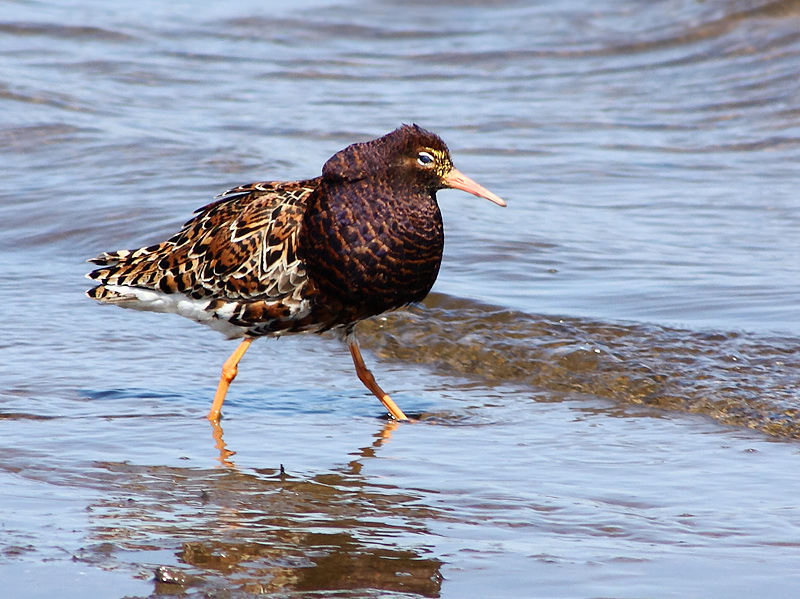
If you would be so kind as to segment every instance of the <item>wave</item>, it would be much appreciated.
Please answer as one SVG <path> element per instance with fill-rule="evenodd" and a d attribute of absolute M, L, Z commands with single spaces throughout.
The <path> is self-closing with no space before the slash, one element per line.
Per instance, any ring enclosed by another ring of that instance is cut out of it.
<path fill-rule="evenodd" d="M 605 322 L 587 319 L 533 315 L 433 293 L 423 304 L 360 324 L 359 336 L 380 358 L 426 364 L 439 372 L 480 377 L 484 380 L 527 385 L 535 388 L 683 412 L 705 414 L 726 425 L 746 427 L 779 437 L 800 438 L 800 394 L 796 385 L 800 377 L 800 341 L 796 338 L 758 335 L 741 332 L 691 331 L 649 324 Z"/>

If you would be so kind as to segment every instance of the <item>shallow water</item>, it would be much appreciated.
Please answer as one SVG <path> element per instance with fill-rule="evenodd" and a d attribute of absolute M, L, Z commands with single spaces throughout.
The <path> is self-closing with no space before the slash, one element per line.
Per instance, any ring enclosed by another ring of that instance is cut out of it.
<path fill-rule="evenodd" d="M 274 597 L 796 597 L 800 586 L 800 520 L 797 476 L 800 394 L 800 206 L 796 198 L 800 2 L 587 2 L 567 0 L 534 6 L 519 2 L 413 2 L 400 12 L 390 3 L 280 3 L 12 2 L 0 14 L 0 176 L 1 339 L 0 580 L 11 597 L 269 596 Z M 259 341 L 244 359 L 218 431 L 204 419 L 229 342 L 178 317 L 102 308 L 83 298 L 85 260 L 101 251 L 145 245 L 165 238 L 213 195 L 241 182 L 314 177 L 327 157 L 349 143 L 381 135 L 404 122 L 416 122 L 444 136 L 459 168 L 510 202 L 506 210 L 450 190 L 439 194 L 448 238 L 440 280 L 425 304 L 365 323 L 359 335 L 376 378 L 415 421 L 394 426 L 355 378 L 347 350 L 327 336 Z"/>

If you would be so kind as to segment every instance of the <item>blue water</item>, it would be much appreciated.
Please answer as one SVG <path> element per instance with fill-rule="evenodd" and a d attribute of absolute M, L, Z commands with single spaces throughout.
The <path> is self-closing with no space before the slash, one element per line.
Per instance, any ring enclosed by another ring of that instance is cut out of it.
<path fill-rule="evenodd" d="M 302 2 L 6 2 L 0 12 L 0 327 L 0 524 L 0 582 L 16 597 L 147 596 L 176 589 L 153 581 L 155 568 L 165 565 L 190 578 L 179 588 L 189 593 L 358 597 L 795 597 L 798 587 L 797 440 L 769 424 L 796 418 L 800 369 L 800 216 L 796 180 L 800 138 L 797 68 L 800 51 L 800 2 L 727 1 L 497 2 Z M 229 399 L 223 442 L 235 454 L 224 463 L 205 419 L 221 363 L 233 348 L 214 333 L 174 317 L 98 307 L 83 297 L 85 260 L 104 250 L 139 247 L 164 239 L 216 194 L 242 182 L 314 177 L 326 159 L 345 145 L 383 135 L 403 122 L 416 122 L 446 139 L 458 168 L 509 201 L 506 210 L 453 190 L 439 193 L 448 241 L 433 302 L 365 335 L 365 357 L 381 383 L 418 422 L 387 430 L 377 403 L 356 380 L 346 350 L 332 338 L 259 341 L 244 360 Z M 641 375 L 642 363 L 676 400 L 647 403 L 620 382 Z M 553 357 L 553 372 L 516 365 L 531 347 Z M 485 304 L 514 318 L 497 319 Z M 564 319 L 564 338 L 551 334 Z M 610 342 L 624 333 L 627 346 Z"/>

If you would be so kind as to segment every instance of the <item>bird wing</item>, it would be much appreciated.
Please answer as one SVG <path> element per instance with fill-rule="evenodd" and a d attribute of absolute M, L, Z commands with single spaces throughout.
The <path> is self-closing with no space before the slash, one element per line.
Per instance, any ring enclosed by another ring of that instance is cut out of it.
<path fill-rule="evenodd" d="M 193 218 L 186 222 L 178 233 L 164 242 L 135 250 L 124 250 L 105 253 L 90 261 L 101 266 L 88 275 L 100 284 L 88 293 L 99 300 L 124 302 L 124 297 L 116 297 L 102 288 L 109 285 L 148 289 L 166 294 L 181 293 L 195 299 L 209 298 L 226 302 L 246 302 L 279 300 L 296 292 L 306 280 L 305 268 L 297 255 L 297 239 L 308 197 L 318 185 L 318 179 L 296 182 L 260 182 L 234 188 L 224 193 L 214 202 L 198 210 Z"/>

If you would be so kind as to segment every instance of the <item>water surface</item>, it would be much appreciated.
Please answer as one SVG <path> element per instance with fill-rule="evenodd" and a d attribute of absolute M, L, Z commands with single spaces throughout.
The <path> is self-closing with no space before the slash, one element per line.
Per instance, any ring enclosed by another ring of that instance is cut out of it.
<path fill-rule="evenodd" d="M 391 2 L 224 3 L 209 5 L 145 2 L 10 2 L 0 14 L 0 176 L 1 349 L 0 580 L 13 597 L 233 596 L 308 597 L 795 597 L 800 587 L 797 459 L 800 359 L 800 207 L 798 203 L 800 3 L 719 1 L 609 2 L 411 2 L 401 12 Z M 222 362 L 233 347 L 217 335 L 176 317 L 103 308 L 84 298 L 86 259 L 104 250 L 136 247 L 162 240 L 217 193 L 242 182 L 315 177 L 326 158 L 347 144 L 382 135 L 403 122 L 414 122 L 443 135 L 459 168 L 509 201 L 505 211 L 452 190 L 439 193 L 447 233 L 446 258 L 433 295 L 423 304 L 366 323 L 359 336 L 376 377 L 415 422 L 392 425 L 354 375 L 347 350 L 327 336 L 259 341 L 243 360 L 220 431 L 204 420 Z"/>

